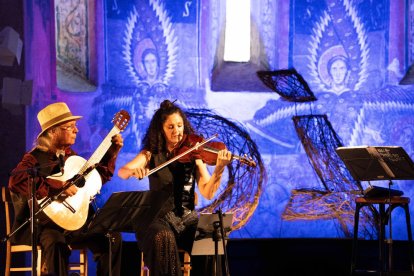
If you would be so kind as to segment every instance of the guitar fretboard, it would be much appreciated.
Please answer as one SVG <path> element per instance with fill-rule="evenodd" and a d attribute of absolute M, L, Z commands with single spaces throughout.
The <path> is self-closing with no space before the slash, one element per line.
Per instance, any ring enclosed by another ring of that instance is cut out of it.
<path fill-rule="evenodd" d="M 100 162 L 103 157 L 108 150 L 112 143 L 111 140 L 113 136 L 119 133 L 120 133 L 120 129 L 116 126 L 114 126 L 101 143 L 89 159 L 82 167 L 78 173 L 82 175 L 87 169 L 96 164 Z"/>

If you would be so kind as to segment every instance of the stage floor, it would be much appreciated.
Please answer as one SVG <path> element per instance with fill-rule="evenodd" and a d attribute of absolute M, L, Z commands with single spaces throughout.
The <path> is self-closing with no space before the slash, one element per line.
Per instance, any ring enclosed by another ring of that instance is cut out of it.
<path fill-rule="evenodd" d="M 227 250 L 230 276 L 279 275 L 285 276 L 292 275 L 305 276 L 310 275 L 325 275 L 329 276 L 350 275 L 350 269 L 352 249 L 352 239 L 231 239 L 228 243 Z M 370 269 L 376 269 L 378 257 L 378 241 L 372 241 L 360 240 L 358 244 L 358 251 L 357 268 Z M 406 273 L 410 268 L 408 245 L 407 241 L 393 241 L 393 267 L 401 273 L 391 275 L 414 275 L 414 273 Z M 140 255 L 135 242 L 125 242 L 124 247 L 123 269 L 130 272 L 122 275 L 138 275 Z M 212 258 L 204 256 L 192 256 L 192 276 L 208 276 L 215 275 L 211 273 Z M 379 275 L 379 273 L 369 273 L 368 275 Z M 362 273 L 357 275 L 366 275 Z"/>

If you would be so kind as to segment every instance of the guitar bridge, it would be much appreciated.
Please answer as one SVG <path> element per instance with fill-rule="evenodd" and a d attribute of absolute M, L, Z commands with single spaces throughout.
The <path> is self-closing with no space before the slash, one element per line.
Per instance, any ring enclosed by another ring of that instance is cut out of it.
<path fill-rule="evenodd" d="M 65 201 L 62 201 L 63 206 L 64 206 L 69 209 L 72 213 L 75 213 L 76 211 L 69 203 L 64 200 Z"/>

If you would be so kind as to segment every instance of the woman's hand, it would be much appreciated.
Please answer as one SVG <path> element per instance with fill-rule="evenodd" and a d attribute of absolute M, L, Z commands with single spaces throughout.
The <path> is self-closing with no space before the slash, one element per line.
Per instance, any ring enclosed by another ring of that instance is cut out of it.
<path fill-rule="evenodd" d="M 225 149 L 218 151 L 217 156 L 216 167 L 224 167 L 228 165 L 232 160 L 232 153 L 226 149 Z"/>
<path fill-rule="evenodd" d="M 118 170 L 118 176 L 123 179 L 127 179 L 131 177 L 136 177 L 134 178 L 142 179 L 149 174 L 149 170 L 147 166 L 147 165 L 151 157 L 151 153 L 145 150 L 143 150 L 132 160 L 123 166 Z"/>
<path fill-rule="evenodd" d="M 138 167 L 139 168 L 132 169 L 131 172 L 131 176 L 139 179 L 142 179 L 148 174 L 149 170 L 148 168 L 144 168 Z"/>

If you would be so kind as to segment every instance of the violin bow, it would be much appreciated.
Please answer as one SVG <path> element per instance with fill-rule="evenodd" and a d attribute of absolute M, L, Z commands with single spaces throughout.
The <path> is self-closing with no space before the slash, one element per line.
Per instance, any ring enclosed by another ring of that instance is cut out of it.
<path fill-rule="evenodd" d="M 148 176 L 152 174 L 161 169 L 184 156 L 189 153 L 193 151 L 214 139 L 218 137 L 218 134 L 214 134 L 214 135 L 207 139 L 202 142 L 199 143 L 180 154 L 174 157 L 155 168 L 149 171 L 147 175 L 145 176 Z"/>

